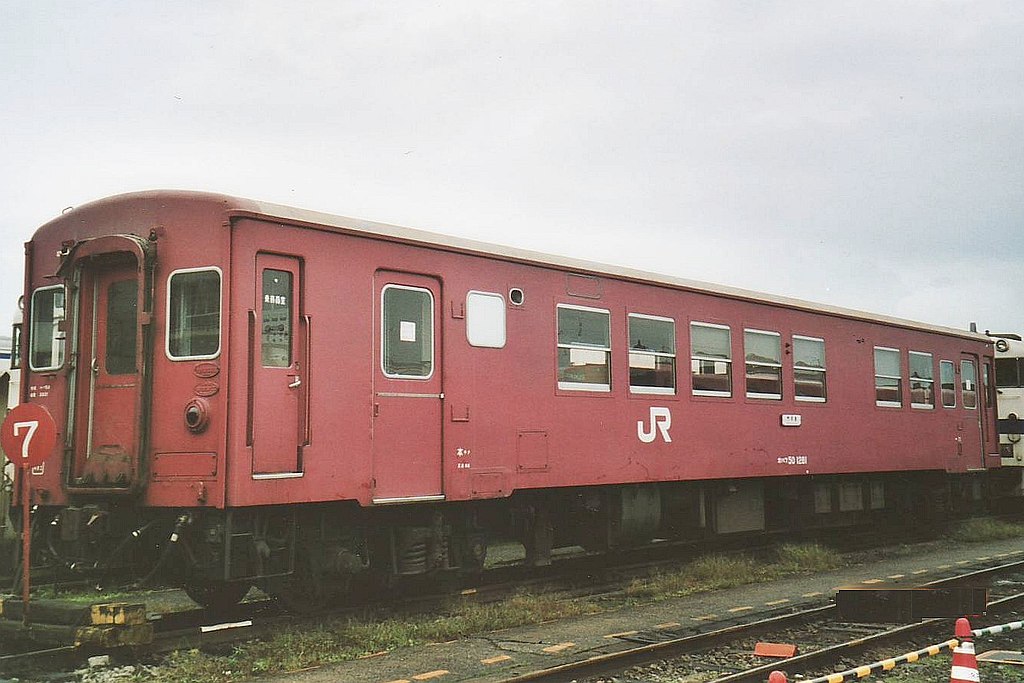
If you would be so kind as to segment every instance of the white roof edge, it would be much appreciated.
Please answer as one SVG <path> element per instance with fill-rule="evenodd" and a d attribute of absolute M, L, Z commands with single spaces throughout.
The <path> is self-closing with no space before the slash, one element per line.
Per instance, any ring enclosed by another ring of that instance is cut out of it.
<path fill-rule="evenodd" d="M 633 269 L 559 256 L 427 231 L 253 200 L 245 200 L 252 211 L 272 219 L 322 225 L 348 232 L 387 237 L 395 240 L 496 257 L 508 260 L 596 275 L 664 285 L 675 288 L 724 296 L 731 298 L 870 322 L 988 342 L 993 341 L 984 334 L 862 311 L 812 302 L 804 300 Z"/>

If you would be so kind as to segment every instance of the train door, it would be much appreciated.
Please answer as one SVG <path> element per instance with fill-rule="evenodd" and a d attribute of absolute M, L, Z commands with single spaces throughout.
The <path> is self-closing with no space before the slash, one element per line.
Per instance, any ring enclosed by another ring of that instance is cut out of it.
<path fill-rule="evenodd" d="M 139 398 L 142 384 L 138 342 L 138 271 L 136 263 L 122 258 L 114 261 L 99 259 L 85 263 L 80 272 L 78 294 L 76 398 L 74 414 L 75 455 L 71 471 L 71 484 L 77 486 L 127 488 L 134 484 L 139 443 Z"/>
<path fill-rule="evenodd" d="M 300 324 L 302 305 L 302 286 L 300 262 L 298 258 L 257 252 L 255 276 L 255 305 L 250 311 L 250 366 L 252 395 L 249 420 L 253 457 L 253 476 L 257 478 L 296 476 L 302 472 L 302 450 L 307 441 L 307 421 L 306 398 L 309 385 L 307 355 L 308 325 Z"/>
<path fill-rule="evenodd" d="M 436 279 L 412 274 L 380 271 L 375 275 L 375 324 L 372 449 L 373 453 L 373 499 L 375 503 L 443 499 L 441 464 L 443 383 L 440 360 L 440 284 Z"/>
<path fill-rule="evenodd" d="M 983 466 L 987 466 L 986 454 L 999 454 L 998 431 L 996 424 L 996 391 L 994 383 L 993 358 L 989 356 L 985 356 L 979 359 L 982 374 L 980 406 L 981 404 L 982 453 Z"/>
<path fill-rule="evenodd" d="M 968 456 L 968 468 L 984 467 L 986 433 L 986 401 L 979 388 L 978 375 L 978 356 L 971 354 L 962 354 L 960 367 L 962 407 L 974 416 L 964 422 L 966 433 L 963 440 L 964 453 Z"/>

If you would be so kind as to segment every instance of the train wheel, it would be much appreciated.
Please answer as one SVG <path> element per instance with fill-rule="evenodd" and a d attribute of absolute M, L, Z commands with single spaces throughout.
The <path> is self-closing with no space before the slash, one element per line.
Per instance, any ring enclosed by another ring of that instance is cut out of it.
<path fill-rule="evenodd" d="M 251 585 L 247 582 L 207 581 L 185 584 L 184 589 L 187 595 L 195 602 L 204 607 L 217 611 L 229 608 L 239 603 L 247 595 Z"/>

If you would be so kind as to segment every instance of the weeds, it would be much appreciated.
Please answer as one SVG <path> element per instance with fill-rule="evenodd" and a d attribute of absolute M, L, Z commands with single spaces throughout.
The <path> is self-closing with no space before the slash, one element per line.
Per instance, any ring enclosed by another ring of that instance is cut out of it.
<path fill-rule="evenodd" d="M 379 652 L 431 642 L 441 642 L 477 633 L 564 618 L 597 611 L 598 607 L 585 600 L 566 600 L 553 596 L 521 594 L 499 603 L 487 604 L 456 602 L 441 616 L 385 617 L 370 614 L 361 619 L 329 620 L 315 626 L 287 630 L 271 638 L 239 644 L 230 655 L 209 655 L 196 650 L 176 652 L 167 657 L 154 676 L 157 681 L 192 683 L 218 683 L 245 679 L 268 673 L 286 672 L 354 659 Z"/>
<path fill-rule="evenodd" d="M 635 599 L 657 599 L 663 597 L 678 597 L 701 591 L 714 590 L 772 580 L 784 575 L 830 570 L 839 566 L 841 559 L 835 551 L 813 544 L 809 545 L 784 545 L 777 552 L 777 559 L 767 562 L 746 556 L 711 555 L 702 557 L 679 570 L 660 573 L 650 578 L 634 580 L 626 590 L 628 596 Z"/>
<path fill-rule="evenodd" d="M 1002 540 L 1024 536 L 1024 525 L 990 518 L 974 518 L 957 523 L 952 530 L 952 538 L 958 542 L 975 543 Z"/>

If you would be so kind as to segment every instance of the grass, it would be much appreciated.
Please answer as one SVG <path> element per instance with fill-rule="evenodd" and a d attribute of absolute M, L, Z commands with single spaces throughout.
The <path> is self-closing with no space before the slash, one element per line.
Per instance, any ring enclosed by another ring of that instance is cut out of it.
<path fill-rule="evenodd" d="M 957 542 L 976 543 L 1017 538 L 1024 536 L 1024 525 L 991 518 L 976 518 L 958 522 L 953 528 L 951 536 Z"/>
<path fill-rule="evenodd" d="M 432 642 L 441 642 L 477 633 L 570 617 L 599 611 L 598 607 L 585 600 L 566 600 L 553 596 L 522 594 L 492 605 L 457 601 L 444 614 L 437 616 L 383 616 L 329 620 L 299 629 L 288 629 L 272 638 L 240 644 L 229 655 L 211 655 L 195 650 L 172 652 L 152 674 L 152 680 L 179 683 L 215 683 L 248 679 L 262 674 L 288 672 L 359 658 L 390 650 Z"/>
<path fill-rule="evenodd" d="M 816 544 L 787 544 L 777 549 L 775 558 L 757 559 L 744 555 L 738 556 L 712 555 L 704 556 L 678 570 L 659 573 L 652 577 L 634 580 L 626 589 L 627 596 L 636 599 L 661 599 L 684 596 L 694 593 L 774 580 L 785 575 L 826 571 L 839 567 L 841 562 L 840 554 Z"/>
<path fill-rule="evenodd" d="M 100 602 L 139 602 L 139 592 L 113 591 L 103 591 L 87 588 L 52 585 L 46 585 L 33 590 L 33 598 L 60 600 L 73 603 L 80 603 L 84 605 L 91 605 Z"/>

